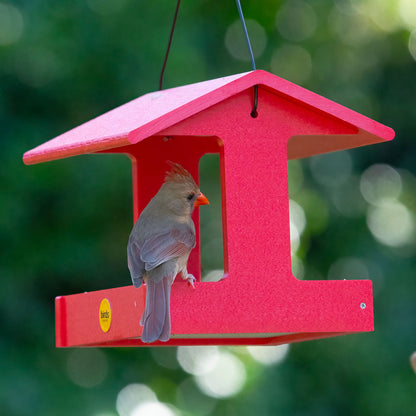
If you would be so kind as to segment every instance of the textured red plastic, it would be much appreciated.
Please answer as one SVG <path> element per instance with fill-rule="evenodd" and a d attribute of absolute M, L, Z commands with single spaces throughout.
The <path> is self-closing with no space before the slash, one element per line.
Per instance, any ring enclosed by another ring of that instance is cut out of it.
<path fill-rule="evenodd" d="M 91 153 L 123 146 L 147 137 L 157 134 L 162 130 L 188 118 L 253 86 L 258 85 L 275 95 L 300 106 L 310 108 L 355 126 L 360 130 L 360 134 L 353 137 L 341 138 L 331 140 L 332 145 L 327 148 L 329 142 L 319 137 L 309 140 L 301 140 L 299 146 L 294 146 L 298 140 L 290 144 L 288 150 L 288 158 L 292 158 L 365 145 L 393 139 L 394 135 L 393 130 L 345 107 L 265 71 L 258 70 L 239 74 L 165 90 L 146 94 L 89 121 L 25 153 L 23 159 L 25 164 L 33 164 L 87 153 Z"/>
<path fill-rule="evenodd" d="M 181 282 L 174 282 L 171 299 L 172 337 L 168 343 L 155 343 L 150 345 L 267 345 L 301 341 L 358 332 L 373 330 L 372 283 L 367 280 L 300 281 L 292 275 L 291 268 L 287 159 L 311 155 L 391 140 L 395 135 L 391 129 L 302 88 L 262 70 L 145 95 L 87 123 L 25 154 L 25 163 L 34 163 L 87 152 L 115 152 L 129 154 L 133 165 L 133 207 L 135 219 L 161 185 L 166 169 L 166 159 L 182 164 L 197 179 L 199 159 L 206 153 L 219 153 L 221 173 L 225 278 L 219 282 L 197 282 L 195 290 Z M 146 286 L 137 289 L 129 286 L 56 298 L 56 346 L 141 346 L 139 320 L 144 308 Z M 100 303 L 105 297 L 111 304 L 112 322 L 108 332 L 101 331 L 98 314 Z M 190 257 L 188 270 L 200 280 L 200 251 L 198 243 Z M 258 118 L 250 117 L 253 95 L 253 85 L 259 85 Z M 194 215 L 199 241 L 199 218 L 197 209 Z M 120 282 L 130 281 L 127 269 Z"/>

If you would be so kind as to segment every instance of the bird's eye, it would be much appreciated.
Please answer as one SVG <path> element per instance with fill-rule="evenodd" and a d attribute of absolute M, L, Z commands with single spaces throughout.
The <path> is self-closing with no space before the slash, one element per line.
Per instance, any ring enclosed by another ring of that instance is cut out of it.
<path fill-rule="evenodd" d="M 188 194 L 187 198 L 189 201 L 193 199 L 195 195 L 195 193 L 191 193 L 189 194 Z"/>

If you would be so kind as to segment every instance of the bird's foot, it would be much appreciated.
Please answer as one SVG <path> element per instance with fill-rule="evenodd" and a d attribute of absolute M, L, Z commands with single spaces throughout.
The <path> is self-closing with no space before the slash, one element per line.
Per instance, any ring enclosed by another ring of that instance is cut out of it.
<path fill-rule="evenodd" d="M 195 290 L 195 285 L 196 279 L 192 274 L 188 274 L 186 278 L 187 281 L 189 285 L 193 287 Z"/>

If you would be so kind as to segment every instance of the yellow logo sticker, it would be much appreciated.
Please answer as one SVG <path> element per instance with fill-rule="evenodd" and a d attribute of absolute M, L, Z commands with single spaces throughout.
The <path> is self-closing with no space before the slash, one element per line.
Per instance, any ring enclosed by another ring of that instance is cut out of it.
<path fill-rule="evenodd" d="M 109 329 L 111 324 L 111 308 L 108 299 L 104 298 L 101 302 L 100 304 L 99 313 L 99 319 L 101 328 L 103 332 L 108 332 Z"/>

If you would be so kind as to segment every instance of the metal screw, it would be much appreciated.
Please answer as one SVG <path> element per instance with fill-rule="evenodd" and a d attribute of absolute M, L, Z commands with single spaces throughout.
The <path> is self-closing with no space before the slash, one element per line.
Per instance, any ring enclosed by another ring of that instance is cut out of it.
<path fill-rule="evenodd" d="M 362 309 L 365 309 L 366 307 L 366 305 L 363 301 L 360 305 L 361 310 Z"/>

